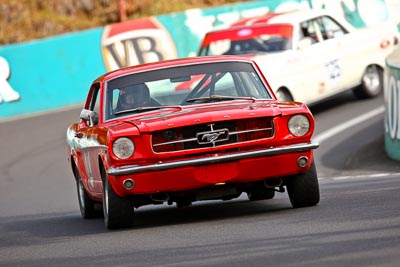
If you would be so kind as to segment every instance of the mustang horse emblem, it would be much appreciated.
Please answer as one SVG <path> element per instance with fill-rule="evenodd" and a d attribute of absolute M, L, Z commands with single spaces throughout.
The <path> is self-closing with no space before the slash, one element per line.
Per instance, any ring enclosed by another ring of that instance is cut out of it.
<path fill-rule="evenodd" d="M 225 133 L 225 131 L 218 131 L 220 132 L 216 132 L 208 133 L 204 134 L 201 138 L 201 140 L 205 140 L 210 143 L 216 141 L 220 135 L 226 134 Z"/>
<path fill-rule="evenodd" d="M 200 144 L 207 144 L 211 143 L 215 145 L 216 141 L 217 142 L 225 141 L 229 139 L 229 131 L 228 129 L 224 129 L 214 130 L 212 124 L 211 127 L 211 131 L 207 132 L 202 132 L 197 134 L 197 142 Z"/>

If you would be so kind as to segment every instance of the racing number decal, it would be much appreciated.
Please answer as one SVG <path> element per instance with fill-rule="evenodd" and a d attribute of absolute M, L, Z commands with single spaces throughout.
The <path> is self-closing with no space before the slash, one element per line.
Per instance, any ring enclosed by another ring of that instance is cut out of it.
<path fill-rule="evenodd" d="M 327 73 L 328 81 L 331 82 L 335 82 L 340 78 L 341 74 L 341 69 L 340 64 L 338 59 L 335 59 L 325 64 L 325 68 Z"/>
<path fill-rule="evenodd" d="M 341 68 L 340 64 L 339 59 L 333 59 L 335 60 L 328 61 L 324 66 L 324 70 L 325 74 L 320 78 L 323 79 L 319 82 L 318 89 L 318 95 L 322 95 L 326 93 L 331 90 L 335 90 L 338 86 L 341 75 Z"/>

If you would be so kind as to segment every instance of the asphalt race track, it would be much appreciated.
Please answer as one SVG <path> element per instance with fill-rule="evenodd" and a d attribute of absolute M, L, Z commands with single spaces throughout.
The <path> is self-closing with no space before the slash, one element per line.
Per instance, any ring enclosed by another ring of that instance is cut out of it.
<path fill-rule="evenodd" d="M 0 266 L 217 266 L 400 266 L 400 163 L 387 158 L 384 150 L 383 97 L 369 100 L 357 100 L 348 92 L 322 104 L 311 107 L 316 120 L 315 138 L 321 142 L 316 152 L 316 162 L 320 180 L 321 204 L 310 208 L 292 209 L 286 193 L 279 194 L 272 200 L 250 202 L 244 194 L 237 200 L 196 202 L 192 207 L 179 209 L 169 205 L 141 207 L 136 212 L 136 220 L 133 228 L 117 231 L 107 231 L 101 219 L 83 220 L 80 216 L 75 185 L 67 160 L 67 150 L 65 135 L 67 126 L 79 117 L 79 108 L 20 119 L 0 122 L 0 131 Z M 340 126 L 347 122 L 372 111 L 376 112 L 355 124 Z"/>

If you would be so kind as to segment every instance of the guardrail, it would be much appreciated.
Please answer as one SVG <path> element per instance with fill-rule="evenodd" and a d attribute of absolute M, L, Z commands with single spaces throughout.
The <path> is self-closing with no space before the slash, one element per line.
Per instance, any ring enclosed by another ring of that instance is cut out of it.
<path fill-rule="evenodd" d="M 385 100 L 385 149 L 388 155 L 393 159 L 400 160 L 400 48 L 387 57 L 386 61 L 385 80 L 385 88 L 384 92 Z"/>
<path fill-rule="evenodd" d="M 136 64 L 172 58 L 192 56 L 196 54 L 201 40 L 206 32 L 233 22 L 241 18 L 265 14 L 269 12 L 281 12 L 295 9 L 314 8 L 327 8 L 344 16 L 352 24 L 357 27 L 362 27 L 388 18 L 388 9 L 384 1 L 376 0 L 374 12 L 373 16 L 364 12 L 371 9 L 365 3 L 358 0 L 340 1 L 286 0 L 245 2 L 207 9 L 193 9 L 182 12 L 134 20 L 83 31 L 25 43 L 9 45 L 0 47 L 0 120 L 16 116 L 30 114 L 78 104 L 84 101 L 91 82 L 103 73 L 118 68 Z"/>

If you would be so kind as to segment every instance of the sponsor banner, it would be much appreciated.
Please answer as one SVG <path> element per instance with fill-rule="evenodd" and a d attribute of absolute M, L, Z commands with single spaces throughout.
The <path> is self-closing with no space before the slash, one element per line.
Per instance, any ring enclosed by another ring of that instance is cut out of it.
<path fill-rule="evenodd" d="M 170 34 L 158 20 L 154 17 L 153 17 L 106 26 L 103 32 L 101 43 L 103 59 L 105 63 L 107 71 L 115 70 L 121 68 L 146 63 L 159 61 L 169 59 L 177 58 L 177 52 L 175 43 Z"/>
<path fill-rule="evenodd" d="M 263 0 L 240 3 L 205 9 L 192 9 L 180 12 L 118 23 L 90 30 L 63 35 L 25 43 L 0 47 L 0 120 L 15 116 L 35 113 L 83 103 L 91 82 L 103 73 L 123 67 L 167 59 L 186 57 L 196 55 L 201 41 L 206 32 L 221 27 L 231 24 L 239 19 L 261 15 L 272 12 L 283 12 L 296 9 L 325 8 L 339 15 L 343 16 L 352 24 L 357 27 L 364 27 L 388 20 L 388 10 L 384 0 L 283 0 L 269 1 Z"/>
<path fill-rule="evenodd" d="M 385 148 L 388 155 L 393 159 L 400 160 L 400 50 L 398 50 L 393 53 L 387 57 L 386 63 L 385 78 L 385 88 L 384 92 L 385 98 Z"/>

